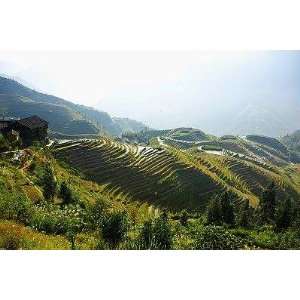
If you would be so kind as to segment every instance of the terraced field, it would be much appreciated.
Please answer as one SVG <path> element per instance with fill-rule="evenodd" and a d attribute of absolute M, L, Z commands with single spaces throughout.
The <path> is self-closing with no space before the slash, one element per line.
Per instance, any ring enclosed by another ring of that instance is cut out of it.
<path fill-rule="evenodd" d="M 182 161 L 165 149 L 157 149 L 114 142 L 103 137 L 101 140 L 89 140 L 74 142 L 69 142 L 54 146 L 55 157 L 63 159 L 67 162 L 74 168 L 78 169 L 86 176 L 90 179 L 94 180 L 104 186 L 103 190 L 112 196 L 121 200 L 139 200 L 148 201 L 155 204 L 179 209 L 187 206 L 194 209 L 199 209 L 203 206 L 213 193 L 222 191 L 223 187 L 211 177 L 198 171 L 197 168 L 193 167 Z"/>
<path fill-rule="evenodd" d="M 276 143 L 273 141 L 268 143 L 266 142 L 267 138 L 260 140 L 249 140 L 246 138 L 241 138 L 237 137 L 233 138 L 217 138 L 210 140 L 202 140 L 190 142 L 191 141 L 182 141 L 171 139 L 167 137 L 163 137 L 163 142 L 168 145 L 179 148 L 185 150 L 192 148 L 197 147 L 204 150 L 207 148 L 218 148 L 224 151 L 228 151 L 232 153 L 238 154 L 252 160 L 259 162 L 267 163 L 279 166 L 288 165 L 291 161 L 291 155 L 287 148 L 278 141 Z"/>
<path fill-rule="evenodd" d="M 295 191 L 291 185 L 283 180 L 281 174 L 276 173 L 277 169 L 271 170 L 241 159 L 232 157 L 212 155 L 195 151 L 186 151 L 164 144 L 157 148 L 148 147 L 117 142 L 107 138 L 102 138 L 98 140 L 84 140 L 68 142 L 54 145 L 52 150 L 57 158 L 63 160 L 73 167 L 79 170 L 86 177 L 100 183 L 105 193 L 121 201 L 146 201 L 159 207 L 167 207 L 174 210 L 185 208 L 193 210 L 203 210 L 208 200 L 215 194 L 225 190 L 230 191 L 237 196 L 237 200 L 248 199 L 253 206 L 258 205 L 258 199 L 264 188 L 273 180 L 277 181 L 281 194 L 288 192 L 294 195 Z"/>

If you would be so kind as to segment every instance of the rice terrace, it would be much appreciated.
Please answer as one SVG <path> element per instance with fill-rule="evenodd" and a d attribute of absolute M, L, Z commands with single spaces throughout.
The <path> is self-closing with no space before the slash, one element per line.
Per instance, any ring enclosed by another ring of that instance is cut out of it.
<path fill-rule="evenodd" d="M 277 99 L 262 83 L 264 79 L 259 76 L 248 78 L 236 77 L 241 89 L 237 91 L 224 70 L 236 71 L 225 58 L 221 69 L 207 62 L 220 77 L 207 74 L 199 82 L 201 88 L 186 74 L 182 72 L 182 83 L 175 82 L 172 90 L 166 81 L 152 90 L 129 84 L 125 90 L 133 100 L 124 103 L 119 93 L 122 85 L 110 91 L 111 97 L 92 107 L 84 105 L 79 100 L 75 103 L 39 90 L 17 76 L 0 75 L 0 248 L 10 250 L 31 249 L 116 250 L 211 250 L 300 249 L 300 144 L 299 123 L 300 103 L 289 98 L 284 105 L 279 101 L 274 105 L 273 99 Z M 269 76 L 281 87 L 289 84 L 275 69 L 274 74 L 268 58 L 259 62 L 270 72 Z M 252 70 L 246 59 L 239 62 L 244 71 Z M 90 88 L 92 94 L 92 85 L 81 79 L 82 89 Z M 252 98 L 234 94 L 241 91 L 250 93 Z M 260 92 L 264 95 L 273 95 L 263 100 L 256 95 Z M 79 82 L 72 87 L 81 94 Z M 209 87 L 212 82 L 219 86 L 220 90 Z M 34 78 L 29 73 L 27 80 L 34 83 Z M 240 96 L 239 101 L 232 99 L 231 95 Z M 144 88 L 148 91 L 147 98 L 144 94 Z M 102 106 L 106 108 L 109 113 L 102 111 Z M 247 87 L 250 83 L 255 92 Z M 162 54 L 161 64 L 166 57 Z M 122 104 L 125 112 L 120 111 Z M 134 77 L 133 82 L 140 82 Z"/>

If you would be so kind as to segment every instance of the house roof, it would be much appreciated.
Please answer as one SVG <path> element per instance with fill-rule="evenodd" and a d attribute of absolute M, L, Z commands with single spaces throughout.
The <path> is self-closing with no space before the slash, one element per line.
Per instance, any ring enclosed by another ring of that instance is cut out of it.
<path fill-rule="evenodd" d="M 23 126 L 31 129 L 35 129 L 36 128 L 48 126 L 48 122 L 44 120 L 39 117 L 34 115 L 35 116 L 33 116 L 16 121 L 19 124 Z"/>

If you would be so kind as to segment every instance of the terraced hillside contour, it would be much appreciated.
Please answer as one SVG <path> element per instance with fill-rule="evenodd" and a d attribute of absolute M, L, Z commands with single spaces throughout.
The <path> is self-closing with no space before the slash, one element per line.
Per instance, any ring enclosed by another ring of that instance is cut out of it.
<path fill-rule="evenodd" d="M 86 140 L 72 141 L 56 145 L 52 148 L 56 158 L 61 159 L 80 171 L 84 176 L 101 184 L 104 191 L 113 198 L 127 201 L 146 201 L 159 207 L 166 207 L 176 210 L 184 208 L 195 210 L 203 210 L 210 198 L 215 194 L 225 190 L 231 191 L 240 200 L 248 199 L 253 206 L 257 205 L 262 192 L 267 185 L 273 181 L 277 182 L 280 195 L 298 195 L 292 184 L 283 178 L 281 173 L 275 168 L 271 170 L 239 158 L 211 155 L 206 153 L 183 151 L 169 146 L 154 148 L 116 142 L 107 138 L 102 138 L 98 140 Z"/>
<path fill-rule="evenodd" d="M 144 147 L 118 143 L 106 138 L 99 140 L 89 140 L 74 142 L 74 141 L 54 146 L 54 150 L 55 156 L 65 160 L 73 167 L 80 170 L 87 177 L 102 184 L 105 192 L 109 193 L 113 197 L 124 199 L 142 200 L 168 207 L 176 209 L 187 207 L 195 209 L 200 209 L 205 206 L 207 201 L 211 195 L 224 189 L 213 177 L 201 172 L 194 167 L 179 159 L 174 155 L 165 149 L 160 148 L 156 149 L 149 147 Z"/>

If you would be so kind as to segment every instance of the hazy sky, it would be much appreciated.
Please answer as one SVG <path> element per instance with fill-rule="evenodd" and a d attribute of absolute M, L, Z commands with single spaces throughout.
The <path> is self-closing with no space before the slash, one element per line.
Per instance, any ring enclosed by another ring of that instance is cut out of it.
<path fill-rule="evenodd" d="M 296 51 L 270 52 L 198 52 L 193 52 L 36 52 L 0 52 L 0 73 L 6 73 L 20 78 L 33 87 L 42 91 L 82 104 L 89 105 L 108 112 L 114 116 L 128 117 L 144 122 L 151 127 L 164 128 L 183 126 L 191 126 L 201 128 L 212 132 L 216 131 L 212 120 L 220 126 L 217 120 L 229 118 L 233 106 L 243 108 L 250 105 L 257 105 L 263 102 L 283 103 L 285 101 L 298 101 L 299 95 L 300 54 Z"/>

